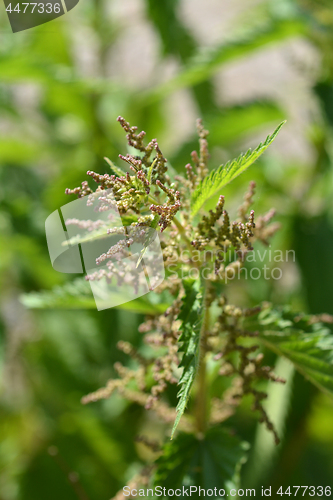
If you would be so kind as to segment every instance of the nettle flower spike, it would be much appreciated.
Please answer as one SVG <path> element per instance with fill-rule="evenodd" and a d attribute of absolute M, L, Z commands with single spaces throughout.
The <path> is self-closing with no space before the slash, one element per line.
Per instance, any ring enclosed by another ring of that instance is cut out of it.
<path fill-rule="evenodd" d="M 180 192 L 168 186 L 172 183 L 166 174 L 167 170 L 167 161 L 160 148 L 156 139 L 152 139 L 147 146 L 144 144 L 145 132 L 137 133 L 137 127 L 132 127 L 123 117 L 118 117 L 118 121 L 126 132 L 127 141 L 130 146 L 138 150 L 138 155 L 134 156 L 130 154 L 118 156 L 128 164 L 135 175 L 131 175 L 127 172 L 123 172 L 108 161 L 113 169 L 120 175 L 99 174 L 90 170 L 86 173 L 98 184 L 98 189 L 103 190 L 110 189 L 116 201 L 118 210 L 121 215 L 131 212 L 139 215 L 146 211 L 151 211 L 151 217 L 142 218 L 136 224 L 149 226 L 154 221 L 160 226 L 162 233 L 172 222 L 174 217 L 181 207 Z M 80 188 L 66 189 L 66 194 L 75 194 L 82 197 L 94 192 L 85 180 Z M 157 222 L 155 217 L 156 214 L 160 216 Z M 151 192 L 154 187 L 154 193 Z"/>
<path fill-rule="evenodd" d="M 299 335 L 302 330 L 295 317 L 288 320 L 282 319 L 287 313 L 269 309 L 267 303 L 253 308 L 244 308 L 229 303 L 227 297 L 216 284 L 226 284 L 234 279 L 245 264 L 247 255 L 252 252 L 255 241 L 267 245 L 278 228 L 278 224 L 271 222 L 275 213 L 272 209 L 262 216 L 256 214 L 252 208 L 256 185 L 252 180 L 237 213 L 238 217 L 233 220 L 226 207 L 227 201 L 222 191 L 224 187 L 253 163 L 275 139 L 282 124 L 256 148 L 213 170 L 209 170 L 208 133 L 198 119 L 199 149 L 191 153 L 191 162 L 184 166 L 184 175 L 168 175 L 167 162 L 155 138 L 145 145 L 145 133 L 132 126 L 122 117 L 117 119 L 126 133 L 128 144 L 137 150 L 137 154 L 118 155 L 129 167 L 131 173 L 125 172 L 108 161 L 114 174 L 99 174 L 88 170 L 88 176 L 98 185 L 94 192 L 85 180 L 79 188 L 65 190 L 67 194 L 90 197 L 109 188 L 120 214 L 145 242 L 145 228 L 160 228 L 162 254 L 168 277 L 153 291 L 157 295 L 167 291 L 171 298 L 164 311 L 153 308 L 139 329 L 144 341 L 157 355 L 146 358 L 128 342 L 119 342 L 118 348 L 137 363 L 138 369 L 131 370 L 117 362 L 115 367 L 118 377 L 82 400 L 86 403 L 109 397 L 115 391 L 125 398 L 153 411 L 167 424 L 174 422 L 172 437 L 177 427 L 200 438 L 210 432 L 210 428 L 222 423 L 235 413 L 243 397 L 248 395 L 252 397 L 254 410 L 278 443 L 279 437 L 263 405 L 267 393 L 257 385 L 265 381 L 281 383 L 286 382 L 263 363 L 262 345 L 267 321 L 271 320 L 270 330 L 288 324 L 288 335 Z M 127 255 L 131 241 L 137 238 L 135 231 L 127 239 L 117 243 L 96 259 L 97 265 L 104 263 L 106 267 L 87 276 L 88 281 L 122 279 L 129 272 L 120 255 Z M 205 365 L 211 357 L 219 364 L 218 376 L 231 377 L 230 386 L 220 398 L 214 398 L 208 405 L 207 398 L 209 391 Z M 169 386 L 179 384 L 178 403 L 175 409 L 167 401 L 166 392 Z M 74 219 L 70 222 L 93 232 L 99 230 L 99 221 L 78 221 Z M 194 379 L 197 383 L 192 415 L 185 413 Z M 204 206 L 209 197 L 219 194 L 215 209 L 204 212 Z M 269 338 L 275 349 L 279 350 L 279 335 L 277 339 Z M 138 284 L 130 275 L 128 281 L 134 289 Z M 121 228 L 110 228 L 110 233 L 121 234 Z M 108 206 L 106 196 L 102 207 Z"/>
<path fill-rule="evenodd" d="M 141 287 L 140 274 L 132 271 L 147 258 L 151 232 L 156 237 L 155 229 L 160 229 L 160 263 L 166 277 L 157 282 L 152 294 L 148 294 L 148 287 L 137 304 L 146 317 L 138 330 L 143 343 L 119 342 L 117 347 L 128 359 L 128 365 L 117 362 L 114 366 L 116 375 L 101 388 L 82 398 L 84 404 L 108 398 L 114 393 L 155 413 L 174 439 L 163 446 L 142 435 L 138 439 L 159 456 L 157 461 L 151 461 L 127 486 L 170 484 L 170 474 L 177 470 L 179 485 L 187 480 L 182 471 L 196 473 L 190 477 L 200 476 L 203 452 L 210 464 L 226 474 L 220 481 L 226 495 L 245 458 L 243 442 L 224 428 L 224 423 L 236 412 L 244 397 L 250 398 L 254 414 L 269 430 L 275 443 L 279 444 L 279 435 L 264 404 L 268 394 L 267 383 L 285 384 L 285 380 L 267 364 L 264 354 L 270 350 L 279 357 L 284 357 L 311 382 L 323 391 L 332 394 L 333 366 L 333 341 L 331 332 L 322 322 L 333 322 L 329 315 L 309 316 L 292 312 L 289 307 L 275 307 L 265 302 L 254 307 L 231 303 L 230 296 L 239 296 L 236 281 L 247 279 L 239 271 L 249 271 L 247 260 L 255 261 L 254 245 L 268 245 L 280 225 L 272 220 L 276 212 L 272 209 L 262 216 L 253 211 L 256 184 L 252 180 L 236 215 L 228 206 L 228 197 L 223 195 L 225 186 L 249 167 L 262 155 L 278 135 L 283 123 L 257 147 L 214 169 L 209 164 L 208 134 L 201 121 L 196 122 L 199 141 L 198 152 L 194 151 L 182 174 L 174 175 L 156 140 L 145 143 L 145 133 L 132 126 L 122 117 L 117 118 L 126 134 L 128 144 L 138 153 L 119 156 L 129 167 L 130 172 L 124 171 L 107 159 L 113 173 L 100 174 L 89 170 L 87 174 L 92 186 L 86 180 L 77 188 L 67 189 L 65 193 L 87 198 L 87 204 L 95 207 L 96 219 L 79 221 L 75 216 L 65 222 L 82 230 L 73 240 L 104 237 L 106 233 L 120 236 L 120 241 L 112 245 L 107 238 L 103 254 L 98 240 L 98 252 L 86 278 L 92 286 L 107 291 L 109 283 L 115 284 L 117 297 L 119 285 L 125 281 L 128 287 L 136 292 Z M 57 300 L 73 299 L 71 287 L 56 292 Z M 112 225 L 107 211 L 114 208 L 122 223 Z M 214 196 L 218 199 L 214 210 L 205 211 L 205 203 Z M 132 254 L 131 244 L 135 242 L 142 248 L 139 258 Z M 174 385 L 178 385 L 177 404 L 174 405 Z M 229 378 L 231 383 L 221 382 L 220 377 Z M 152 258 L 151 267 L 153 272 L 157 260 Z M 115 498 L 123 498 L 122 490 Z M 229 462 L 225 468 L 225 456 Z"/>

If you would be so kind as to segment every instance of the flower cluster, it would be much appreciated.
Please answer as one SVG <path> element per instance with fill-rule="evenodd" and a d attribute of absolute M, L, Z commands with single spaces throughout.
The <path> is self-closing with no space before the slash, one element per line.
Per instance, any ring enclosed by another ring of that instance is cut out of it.
<path fill-rule="evenodd" d="M 86 174 L 98 184 L 95 194 L 105 190 L 110 190 L 120 215 L 131 214 L 140 215 L 132 225 L 144 225 L 151 227 L 153 223 L 160 226 L 162 232 L 171 224 L 175 215 L 181 207 L 180 193 L 171 186 L 170 178 L 166 175 L 167 169 L 167 161 L 160 149 L 156 139 L 151 140 L 146 147 L 144 143 L 145 132 L 137 133 L 137 127 L 132 127 L 122 117 L 118 117 L 118 121 L 127 133 L 128 144 L 138 150 L 139 155 L 135 156 L 129 154 L 118 156 L 128 164 L 134 175 L 124 172 L 119 168 L 111 165 L 118 175 L 100 174 L 89 170 Z M 66 189 L 66 194 L 75 194 L 80 198 L 93 193 L 86 180 L 81 186 L 73 189 Z M 142 216 L 146 211 L 151 213 Z"/>
<path fill-rule="evenodd" d="M 260 421 L 265 423 L 268 430 L 273 433 L 276 444 L 280 442 L 278 435 L 262 404 L 262 400 L 268 397 L 266 393 L 255 388 L 253 385 L 261 379 L 269 380 L 276 382 L 285 383 L 285 380 L 275 375 L 269 366 L 262 366 L 262 362 L 264 357 L 263 353 L 258 353 L 259 347 L 256 343 L 244 343 L 244 339 L 251 340 L 257 336 L 256 332 L 248 331 L 243 328 L 241 324 L 241 319 L 259 313 L 262 307 L 258 307 L 247 309 L 243 309 L 227 304 L 226 297 L 222 296 L 218 301 L 222 311 L 217 320 L 212 330 L 211 339 L 217 336 L 223 331 L 223 336 L 215 344 L 215 348 L 219 345 L 221 349 L 214 357 L 215 360 L 222 360 L 222 365 L 219 371 L 219 375 L 224 376 L 234 377 L 234 381 L 232 389 L 227 393 L 221 401 L 219 410 L 220 414 L 219 419 L 216 410 L 214 417 L 215 423 L 225 420 L 223 410 L 229 407 L 235 408 L 240 402 L 243 396 L 250 394 L 254 397 L 253 410 L 260 412 Z M 236 361 L 234 355 L 236 352 L 238 355 Z"/>
<path fill-rule="evenodd" d="M 189 195 L 207 174 L 209 157 L 207 135 L 200 120 L 197 124 L 199 139 L 199 152 L 191 152 L 192 163 L 185 166 L 186 176 L 168 174 L 167 162 L 155 138 L 144 145 L 145 132 L 139 132 L 120 116 L 118 120 L 126 133 L 128 144 L 139 152 L 135 155 L 120 156 L 128 165 L 133 174 L 123 172 L 117 167 L 110 165 L 117 175 L 99 174 L 90 171 L 86 172 L 97 184 L 96 194 L 106 189 L 111 191 L 119 213 L 132 229 L 155 228 L 159 225 L 162 233 L 169 227 L 169 233 L 162 235 L 161 242 L 163 257 L 166 267 L 171 263 L 179 274 L 177 279 L 167 279 L 155 290 L 156 294 L 168 294 L 168 306 L 164 312 L 148 315 L 139 330 L 150 354 L 144 355 L 127 342 L 119 342 L 117 347 L 136 362 L 137 369 L 130 369 L 119 363 L 114 364 L 117 378 L 108 381 L 105 387 L 82 398 L 84 404 L 110 397 L 115 390 L 123 397 L 157 413 L 160 418 L 169 425 L 176 417 L 174 403 L 166 394 L 167 389 L 176 385 L 181 377 L 179 343 L 181 332 L 180 312 L 186 291 L 180 272 L 184 265 L 198 269 L 207 264 L 207 249 L 215 257 L 211 264 L 211 273 L 206 280 L 204 307 L 206 311 L 204 325 L 200 333 L 201 364 L 207 357 L 220 364 L 219 375 L 231 377 L 231 384 L 221 398 L 213 398 L 207 416 L 207 426 L 222 422 L 232 415 L 244 395 L 253 395 L 253 411 L 259 411 L 260 419 L 274 435 L 277 444 L 279 438 L 261 403 L 266 396 L 265 392 L 257 388 L 257 383 L 264 379 L 276 382 L 285 382 L 273 374 L 270 367 L 262 366 L 263 356 L 258 351 L 255 333 L 247 331 L 242 326 L 243 319 L 259 312 L 260 308 L 244 309 L 229 304 L 218 285 L 219 280 L 233 269 L 243 265 L 245 255 L 253 250 L 253 244 L 257 239 L 265 244 L 278 228 L 278 224 L 270 224 L 275 212 L 271 211 L 261 217 L 256 216 L 251 208 L 255 191 L 255 183 L 251 182 L 243 202 L 238 211 L 238 219 L 232 222 L 225 206 L 225 197 L 221 195 L 214 210 L 201 217 L 195 226 L 189 217 Z M 117 270 L 110 258 L 120 252 L 126 252 L 136 233 L 130 233 L 130 237 L 119 242 L 97 258 L 97 265 L 106 261 L 107 269 L 89 276 L 88 280 L 111 279 L 112 275 L 123 271 L 120 262 Z M 180 428 L 188 432 L 195 432 L 198 427 L 195 416 L 185 414 L 180 421 Z M 86 181 L 81 188 L 65 191 L 80 197 L 93 194 Z M 79 226 L 91 230 L 99 230 L 99 222 L 88 223 Z M 230 248 L 234 250 L 235 260 L 227 263 L 226 255 Z M 189 255 L 185 264 L 183 257 L 185 251 Z M 210 316 L 209 310 L 216 311 Z"/>

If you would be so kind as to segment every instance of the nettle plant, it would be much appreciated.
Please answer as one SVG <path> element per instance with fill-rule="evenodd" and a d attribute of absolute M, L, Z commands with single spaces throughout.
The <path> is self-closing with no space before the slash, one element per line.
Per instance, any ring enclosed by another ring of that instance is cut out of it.
<path fill-rule="evenodd" d="M 305 377 L 323 391 L 333 394 L 333 338 L 319 318 L 291 312 L 289 308 L 276 308 L 266 303 L 253 308 L 243 308 L 228 301 L 228 283 L 244 265 L 248 253 L 253 251 L 253 243 L 258 240 L 267 245 L 279 226 L 271 221 L 275 211 L 257 217 L 251 209 L 256 183 L 251 182 L 235 221 L 230 220 L 223 194 L 219 196 L 215 209 L 205 214 L 201 213 L 206 201 L 213 196 L 220 194 L 222 189 L 261 156 L 278 135 L 283 123 L 257 147 L 212 171 L 208 170 L 208 133 L 198 119 L 199 152 L 192 152 L 192 163 L 186 164 L 184 175 L 174 175 L 155 138 L 145 146 L 145 132 L 139 132 L 120 116 L 119 121 L 126 133 L 129 146 L 138 153 L 119 157 L 129 165 L 131 175 L 109 161 L 113 174 L 100 175 L 88 170 L 88 174 L 97 184 L 97 191 L 111 190 L 125 226 L 159 228 L 166 278 L 153 292 L 156 310 L 152 309 L 139 330 L 148 349 L 141 352 L 128 342 L 120 341 L 117 347 L 135 361 L 137 369 L 130 369 L 118 362 L 115 366 L 118 377 L 108 381 L 106 386 L 82 398 L 85 404 L 109 397 L 116 391 L 119 395 L 156 413 L 170 430 L 165 444 L 156 443 L 145 437 L 138 438 L 152 449 L 156 458 L 129 482 L 126 493 L 159 485 L 168 489 L 191 485 L 225 490 L 225 495 L 238 485 L 240 465 L 245 461 L 247 445 L 228 428 L 228 420 L 236 411 L 245 395 L 252 398 L 254 412 L 271 433 L 275 443 L 279 444 L 279 436 L 262 404 L 267 396 L 261 381 L 286 382 L 273 373 L 272 367 L 263 365 L 264 348 L 290 360 Z M 230 380 L 220 397 L 211 397 L 211 385 L 218 376 Z M 65 192 L 83 197 L 93 192 L 85 180 L 82 186 Z M 169 405 L 171 385 L 179 386 L 177 407 Z M 95 280 L 100 278 L 96 273 L 86 279 Z"/>

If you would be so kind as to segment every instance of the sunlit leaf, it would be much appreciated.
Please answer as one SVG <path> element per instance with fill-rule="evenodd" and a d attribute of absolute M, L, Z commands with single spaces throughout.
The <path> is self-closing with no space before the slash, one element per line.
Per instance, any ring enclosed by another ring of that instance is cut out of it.
<path fill-rule="evenodd" d="M 191 212 L 193 217 L 196 214 L 205 202 L 220 191 L 223 187 L 229 183 L 248 168 L 251 165 L 263 154 L 276 137 L 285 122 L 282 122 L 271 135 L 269 135 L 263 143 L 260 143 L 258 147 L 254 150 L 249 149 L 245 154 L 241 154 L 238 158 L 231 160 L 224 165 L 221 165 L 202 180 L 192 195 L 191 202 Z"/>

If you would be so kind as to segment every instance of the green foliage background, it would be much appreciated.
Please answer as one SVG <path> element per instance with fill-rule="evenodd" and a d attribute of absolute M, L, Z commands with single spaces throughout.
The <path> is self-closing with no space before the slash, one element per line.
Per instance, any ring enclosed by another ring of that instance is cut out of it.
<path fill-rule="evenodd" d="M 147 416 L 142 409 L 115 396 L 96 405 L 82 406 L 79 398 L 101 386 L 113 375 L 114 361 L 129 362 L 115 347 L 119 338 L 140 346 L 141 339 L 137 329 L 146 306 L 137 302 L 132 311 L 117 309 L 98 312 L 86 303 L 73 303 L 64 308 L 53 302 L 51 309 L 27 309 L 20 300 L 22 293 L 49 290 L 74 278 L 54 272 L 49 261 L 43 225 L 47 215 L 70 200 L 64 194 L 65 188 L 77 186 L 87 171 L 109 172 L 103 156 L 116 160 L 118 152 L 126 152 L 125 139 L 116 118 L 119 114 L 146 131 L 149 139 L 156 136 L 171 165 L 180 171 L 189 160 L 189 154 L 196 146 L 195 123 L 178 144 L 179 122 L 187 124 L 183 102 L 191 102 L 192 115 L 201 116 L 210 132 L 211 164 L 213 168 L 259 142 L 284 118 L 288 120 L 278 140 L 252 168 L 223 189 L 228 207 L 236 207 L 250 179 L 257 181 L 256 211 L 261 212 L 274 206 L 283 228 L 274 239 L 272 249 L 295 249 L 296 262 L 283 263 L 284 280 L 250 280 L 231 286 L 232 295 L 245 307 L 266 299 L 314 314 L 324 312 L 333 314 L 333 139 L 333 8 L 330 0 L 294 0 L 251 2 L 233 22 L 226 35 L 207 43 L 192 28 L 181 1 L 159 2 L 149 0 L 125 3 L 117 0 L 83 0 L 65 17 L 26 32 L 11 34 L 3 4 L 0 8 L 0 359 L 1 381 L 0 422 L 0 500 L 110 499 L 151 455 L 133 439 L 141 433 L 161 439 L 166 431 L 154 416 Z M 242 472 L 242 487 L 309 485 L 332 485 L 333 455 L 332 401 L 280 361 L 276 367 L 289 377 L 284 388 L 269 388 L 271 397 L 267 405 L 283 439 L 278 449 L 273 448 L 271 439 L 259 426 L 246 401 L 231 423 L 243 440 L 254 444 Z M 286 101 L 275 98 L 276 83 L 272 77 L 270 97 L 262 95 L 235 103 L 219 97 L 223 71 L 247 62 L 239 89 L 246 88 L 250 79 L 261 84 L 256 58 L 265 51 L 283 47 L 287 59 L 294 40 L 303 40 L 314 52 L 318 68 L 309 70 L 305 56 L 288 62 L 309 84 L 309 99 L 314 104 L 307 121 L 303 144 L 310 157 L 289 155 L 287 147 L 300 126 L 287 103 L 294 101 L 287 83 L 283 91 Z M 135 46 L 140 29 L 148 26 L 151 35 L 146 46 Z M 216 17 L 229 14 L 227 1 L 216 7 Z M 202 14 L 202 29 L 205 30 L 205 3 L 194 3 Z M 67 477 L 71 470 L 79 474 L 80 481 L 70 484 Z M 212 390 L 219 394 L 222 385 L 214 384 Z M 55 446 L 60 453 L 51 457 Z M 176 403 L 176 394 L 169 396 Z"/>

